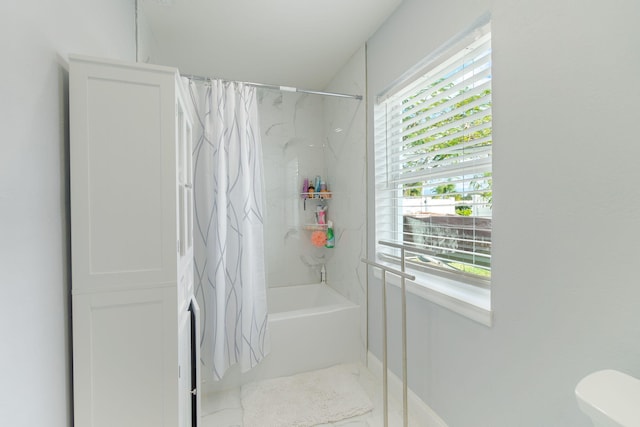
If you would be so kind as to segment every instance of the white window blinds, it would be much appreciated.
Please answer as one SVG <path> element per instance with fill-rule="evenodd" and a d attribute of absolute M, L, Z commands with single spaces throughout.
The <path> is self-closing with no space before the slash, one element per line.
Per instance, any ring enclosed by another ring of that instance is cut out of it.
<path fill-rule="evenodd" d="M 375 143 L 376 241 L 384 240 L 407 244 L 420 249 L 419 253 L 407 254 L 407 263 L 415 270 L 426 270 L 463 276 L 473 283 L 489 283 L 491 267 L 492 142 L 491 81 L 491 33 L 485 35 L 375 106 L 374 117 Z M 377 245 L 378 256 L 387 261 L 397 260 L 397 250 L 384 245 Z"/>

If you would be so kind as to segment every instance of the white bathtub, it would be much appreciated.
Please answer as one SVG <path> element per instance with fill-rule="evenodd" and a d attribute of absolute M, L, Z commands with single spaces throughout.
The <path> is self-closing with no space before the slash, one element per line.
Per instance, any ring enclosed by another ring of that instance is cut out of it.
<path fill-rule="evenodd" d="M 362 343 L 360 337 L 360 311 L 359 306 L 350 301 L 326 285 L 320 284 L 271 287 L 268 292 L 269 327 L 271 339 L 271 352 L 257 367 L 244 374 L 240 374 L 238 366 L 232 367 L 221 381 L 205 384 L 205 391 L 218 391 L 239 386 L 252 381 L 289 375 L 330 366 L 341 363 L 354 363 L 359 361 Z"/>
<path fill-rule="evenodd" d="M 347 309 L 356 307 L 356 305 L 328 286 L 319 284 L 304 285 L 275 287 L 268 289 L 268 310 L 270 321 L 279 321 L 295 317 L 301 317 L 315 315 Z"/>

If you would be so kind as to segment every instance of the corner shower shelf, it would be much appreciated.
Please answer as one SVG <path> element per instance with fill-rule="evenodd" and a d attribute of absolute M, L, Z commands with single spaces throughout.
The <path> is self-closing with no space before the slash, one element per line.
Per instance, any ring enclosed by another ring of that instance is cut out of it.
<path fill-rule="evenodd" d="M 333 194 L 332 192 L 315 192 L 311 193 L 305 192 L 300 193 L 300 194 L 303 200 L 303 207 L 305 211 L 306 209 L 306 204 L 307 200 L 316 201 L 322 201 L 329 200 L 332 198 Z"/>
<path fill-rule="evenodd" d="M 300 193 L 303 199 L 316 200 L 322 200 L 331 199 L 333 194 L 332 192 L 312 192 L 314 193 L 302 192 L 304 193 Z"/>
<path fill-rule="evenodd" d="M 301 227 L 305 230 L 312 231 L 325 231 L 329 228 L 327 224 L 306 224 Z"/>

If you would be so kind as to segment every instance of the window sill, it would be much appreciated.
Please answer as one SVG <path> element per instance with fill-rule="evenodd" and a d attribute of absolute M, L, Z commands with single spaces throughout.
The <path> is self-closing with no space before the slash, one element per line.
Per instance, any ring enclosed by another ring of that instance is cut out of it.
<path fill-rule="evenodd" d="M 417 272 L 415 281 L 406 280 L 406 291 L 421 298 L 443 307 L 486 326 L 492 326 L 491 291 L 486 289 L 438 276 Z M 388 272 L 386 279 L 386 283 L 400 287 L 400 278 Z M 374 276 L 379 279 L 383 278 L 380 268 L 374 268 Z M 394 269 L 398 266 L 388 265 Z"/>

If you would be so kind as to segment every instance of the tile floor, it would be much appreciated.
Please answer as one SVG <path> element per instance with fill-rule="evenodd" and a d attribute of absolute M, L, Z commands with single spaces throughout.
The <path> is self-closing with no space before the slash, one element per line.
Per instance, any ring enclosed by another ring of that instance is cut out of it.
<path fill-rule="evenodd" d="M 240 397 L 240 388 L 202 396 L 202 411 L 203 415 L 201 427 L 243 427 L 243 415 Z M 321 424 L 316 427 L 383 427 L 382 385 L 366 367 L 359 366 L 360 373 L 359 382 L 370 398 L 375 408 L 369 413 L 330 424 Z M 389 403 L 389 427 L 402 426 L 402 419 L 401 404 L 390 398 Z M 410 419 L 409 426 L 418 425 Z"/>

